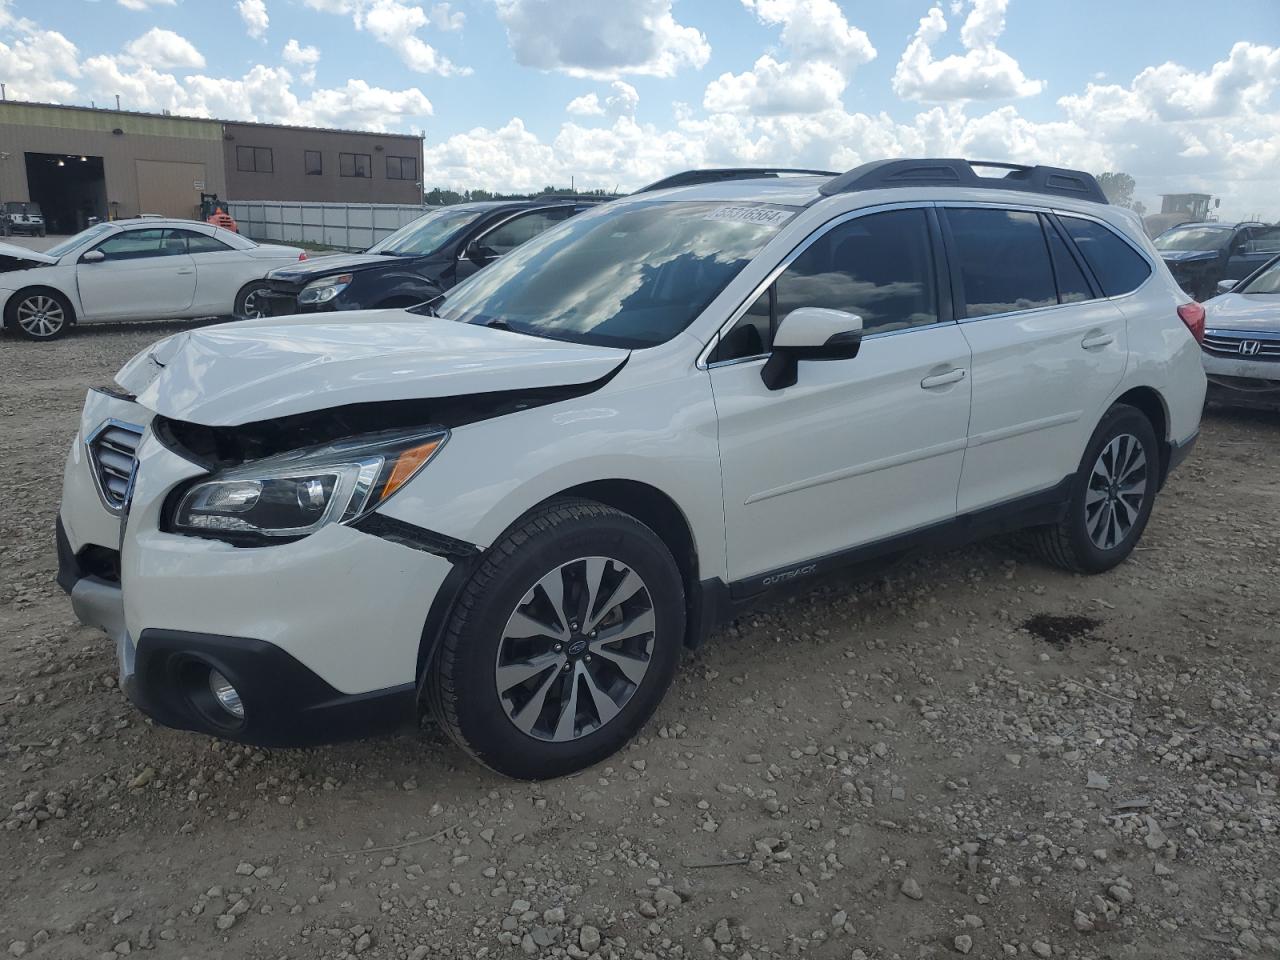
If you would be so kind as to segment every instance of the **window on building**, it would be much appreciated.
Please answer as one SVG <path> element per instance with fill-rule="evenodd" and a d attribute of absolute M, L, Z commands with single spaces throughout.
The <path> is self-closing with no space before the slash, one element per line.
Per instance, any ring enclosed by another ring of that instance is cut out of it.
<path fill-rule="evenodd" d="M 267 148 L 247 146 L 237 146 L 237 169 L 242 172 L 273 173 L 273 157 L 271 148 Z"/>
<path fill-rule="evenodd" d="M 371 155 L 348 153 L 339 153 L 340 168 L 339 172 L 341 177 L 371 178 Z"/>
<path fill-rule="evenodd" d="M 1127 243 L 1110 230 L 1097 222 L 1069 216 L 1060 216 L 1060 220 L 1092 270 L 1105 295 L 1109 297 L 1128 293 L 1140 286 L 1151 273 L 1150 264 Z"/>
<path fill-rule="evenodd" d="M 963 285 L 966 316 L 970 319 L 1044 307 L 1059 302 L 1049 251 L 1038 215 L 1030 212 L 995 209 L 948 209 L 945 214 L 950 225 Z"/>
<path fill-rule="evenodd" d="M 323 171 L 322 159 L 322 155 L 320 151 L 309 151 L 304 151 L 304 167 L 306 175 L 322 175 Z"/>
<path fill-rule="evenodd" d="M 405 157 L 387 156 L 387 179 L 400 180 L 417 180 L 417 161 L 415 157 Z"/>
<path fill-rule="evenodd" d="M 770 351 L 774 332 L 789 313 L 801 307 L 823 307 L 860 315 L 867 335 L 938 323 L 937 291 L 932 247 L 925 213 L 917 208 L 866 215 L 831 228 L 804 250 L 725 335 L 710 361 L 719 362 L 761 355 Z"/>

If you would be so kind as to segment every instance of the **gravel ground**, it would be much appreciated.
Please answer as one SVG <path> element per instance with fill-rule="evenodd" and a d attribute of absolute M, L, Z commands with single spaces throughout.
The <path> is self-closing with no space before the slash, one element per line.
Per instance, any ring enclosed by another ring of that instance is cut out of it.
<path fill-rule="evenodd" d="M 1110 576 L 1080 580 L 1027 560 L 1012 541 L 922 557 L 871 580 L 831 577 L 763 603 L 686 659 L 670 695 L 642 736 L 609 762 L 571 778 L 537 785 L 505 781 L 471 764 L 430 725 L 391 738 L 303 751 L 263 751 L 159 728 L 142 719 L 116 689 L 113 651 L 100 633 L 78 626 L 53 579 L 52 529 L 64 456 L 87 385 L 107 382 L 120 362 L 175 324 L 88 328 L 49 346 L 0 337 L 0 425 L 9 491 L 0 506 L 0 948 L 15 957 L 112 958 L 148 950 L 173 958 L 685 958 L 1012 956 L 1202 958 L 1280 954 L 1280 698 L 1275 650 L 1280 599 L 1280 416 L 1211 412 L 1199 449 L 1165 489 L 1139 552 Z"/>

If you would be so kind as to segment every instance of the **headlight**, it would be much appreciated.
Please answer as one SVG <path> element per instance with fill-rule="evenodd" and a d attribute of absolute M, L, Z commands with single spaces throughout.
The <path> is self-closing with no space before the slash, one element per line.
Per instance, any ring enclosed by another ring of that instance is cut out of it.
<path fill-rule="evenodd" d="M 339 295 L 352 281 L 352 274 L 343 274 L 324 278 L 313 282 L 305 286 L 299 294 L 298 299 L 299 304 L 321 304 L 329 302 Z"/>
<path fill-rule="evenodd" d="M 244 543 L 262 544 L 307 536 L 332 522 L 349 523 L 363 516 L 388 499 L 430 461 L 448 439 L 447 431 L 439 431 L 383 434 L 280 455 L 226 470 L 192 486 L 180 497 L 169 525 L 174 532 Z"/>

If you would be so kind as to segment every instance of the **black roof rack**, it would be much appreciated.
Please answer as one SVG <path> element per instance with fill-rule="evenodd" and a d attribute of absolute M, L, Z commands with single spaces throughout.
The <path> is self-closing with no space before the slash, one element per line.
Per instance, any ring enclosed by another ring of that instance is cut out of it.
<path fill-rule="evenodd" d="M 892 159 L 869 162 L 840 175 L 820 187 L 820 192 L 826 195 L 891 187 L 947 186 L 994 189 L 1060 195 L 1106 204 L 1107 199 L 1092 174 L 1080 171 L 1041 165 L 1033 166 L 949 158 L 945 159 Z M 973 167 L 1001 169 L 1009 172 L 999 177 L 980 176 Z"/>
<path fill-rule="evenodd" d="M 687 170 L 661 179 L 639 189 L 635 193 L 641 193 L 664 189 L 707 183 L 724 181 L 778 177 L 783 174 L 816 175 L 831 177 L 839 176 L 836 172 L 809 169 L 766 167 L 758 168 L 719 168 Z"/>

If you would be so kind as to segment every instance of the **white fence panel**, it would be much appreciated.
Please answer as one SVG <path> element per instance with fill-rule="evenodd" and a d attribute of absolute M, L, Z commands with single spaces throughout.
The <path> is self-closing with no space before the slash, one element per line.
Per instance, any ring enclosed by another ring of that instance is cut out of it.
<path fill-rule="evenodd" d="M 269 201 L 232 201 L 227 204 L 227 212 L 236 220 L 242 235 L 256 240 L 332 247 L 343 250 L 363 250 L 421 216 L 430 208 L 424 206 L 382 204 L 308 203 Z"/>

